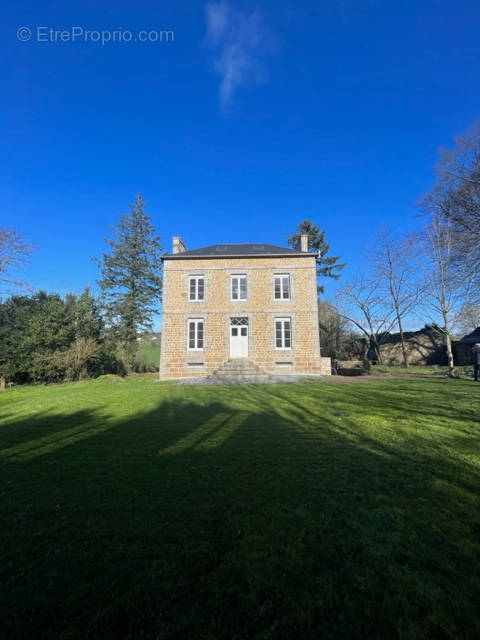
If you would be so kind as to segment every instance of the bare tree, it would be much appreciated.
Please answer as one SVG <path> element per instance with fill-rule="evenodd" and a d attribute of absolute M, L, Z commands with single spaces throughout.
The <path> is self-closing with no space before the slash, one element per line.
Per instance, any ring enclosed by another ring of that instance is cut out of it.
<path fill-rule="evenodd" d="M 448 367 L 450 377 L 454 372 L 454 363 L 452 347 L 452 335 L 470 300 L 473 287 L 473 279 L 471 270 L 457 261 L 455 253 L 455 235 L 452 222 L 440 216 L 434 216 L 420 240 L 420 246 L 422 250 L 421 268 L 424 274 L 425 286 L 422 304 L 433 321 L 439 325 L 442 332 L 447 355 Z"/>
<path fill-rule="evenodd" d="M 404 318 L 412 313 L 418 303 L 420 288 L 420 284 L 416 275 L 417 271 L 414 264 L 415 246 L 415 238 L 410 235 L 398 235 L 391 229 L 384 227 L 377 233 L 375 246 L 369 252 L 370 259 L 373 267 L 373 274 L 378 283 L 378 291 L 382 296 L 385 307 L 390 307 L 396 325 L 400 334 L 403 362 L 408 367 L 408 352 L 404 332 Z"/>
<path fill-rule="evenodd" d="M 357 279 L 345 285 L 337 294 L 337 301 L 342 315 L 366 336 L 367 342 L 367 352 L 363 355 L 366 359 L 369 351 L 374 353 L 377 361 L 381 363 L 381 354 L 380 350 L 381 334 L 388 333 L 395 324 L 395 318 L 390 305 L 385 305 L 384 299 L 381 293 L 378 279 L 368 279 L 360 275 Z"/>
<path fill-rule="evenodd" d="M 28 258 L 34 249 L 33 245 L 26 243 L 22 235 L 12 228 L 0 227 L 0 283 L 4 283 L 4 285 L 21 287 L 26 285 L 25 283 L 12 277 L 11 270 L 18 268 L 26 264 Z"/>
<path fill-rule="evenodd" d="M 466 333 L 470 333 L 480 326 L 480 303 L 469 303 L 467 302 L 462 310 L 459 315 L 458 321 L 458 325 L 462 332 Z"/>
<path fill-rule="evenodd" d="M 347 330 L 348 321 L 341 315 L 336 307 L 330 302 L 319 299 L 318 304 L 320 344 L 322 355 L 336 358 L 341 357 L 349 340 L 350 336 Z"/>
<path fill-rule="evenodd" d="M 480 283 L 480 126 L 473 127 L 465 134 L 455 139 L 455 146 L 452 150 L 442 149 L 440 159 L 435 169 L 436 180 L 432 190 L 422 199 L 421 206 L 433 216 L 449 222 L 449 233 L 451 237 L 451 255 L 468 270 Z"/>

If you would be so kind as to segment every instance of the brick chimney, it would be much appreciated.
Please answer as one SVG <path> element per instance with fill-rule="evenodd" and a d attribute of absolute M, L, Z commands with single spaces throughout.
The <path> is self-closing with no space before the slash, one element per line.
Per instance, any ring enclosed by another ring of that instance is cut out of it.
<path fill-rule="evenodd" d="M 183 239 L 179 236 L 173 236 L 173 243 L 172 241 L 173 249 L 173 254 L 183 253 L 187 250 L 186 246 L 183 241 Z"/>
<path fill-rule="evenodd" d="M 309 242 L 309 238 L 308 234 L 301 234 L 300 237 L 300 251 L 303 252 L 308 252 L 309 247 L 308 246 Z"/>

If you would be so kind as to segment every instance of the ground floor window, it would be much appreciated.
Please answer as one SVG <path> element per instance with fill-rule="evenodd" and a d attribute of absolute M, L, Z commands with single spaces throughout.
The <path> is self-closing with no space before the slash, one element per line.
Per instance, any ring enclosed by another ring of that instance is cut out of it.
<path fill-rule="evenodd" d="M 275 345 L 277 349 L 291 349 L 291 318 L 275 318 Z"/>
<path fill-rule="evenodd" d="M 204 323 L 203 319 L 190 319 L 188 322 L 188 350 L 203 350 L 204 344 Z"/>

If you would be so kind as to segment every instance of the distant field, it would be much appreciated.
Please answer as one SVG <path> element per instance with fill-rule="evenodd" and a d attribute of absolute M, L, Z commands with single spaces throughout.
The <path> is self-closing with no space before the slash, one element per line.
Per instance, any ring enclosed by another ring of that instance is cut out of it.
<path fill-rule="evenodd" d="M 480 516 L 480 383 L 439 378 L 369 380 L 358 384 L 316 381 L 297 384 L 187 387 L 155 382 L 156 374 L 125 379 L 108 376 L 93 381 L 45 387 L 16 388 L 0 394 L 0 638 L 58 638 L 293 639 L 344 638 L 350 640 L 479 639 L 480 627 Z"/>
<path fill-rule="evenodd" d="M 143 355 L 145 359 L 146 364 L 151 367 L 152 366 L 157 368 L 159 367 L 160 353 L 160 340 L 141 340 L 139 343 L 139 355 Z"/>

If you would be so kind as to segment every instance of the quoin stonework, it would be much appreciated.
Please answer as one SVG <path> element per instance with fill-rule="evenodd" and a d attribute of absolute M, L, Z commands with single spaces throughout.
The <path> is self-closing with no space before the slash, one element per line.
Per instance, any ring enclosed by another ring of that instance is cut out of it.
<path fill-rule="evenodd" d="M 189 251 L 180 237 L 173 237 L 173 253 L 164 256 L 163 324 L 160 375 L 161 379 L 175 379 L 210 375 L 228 361 L 251 361 L 267 374 L 331 374 L 330 358 L 321 358 L 319 339 L 316 270 L 316 256 L 308 251 L 308 236 L 304 235 L 298 251 L 266 244 L 219 244 Z"/>

